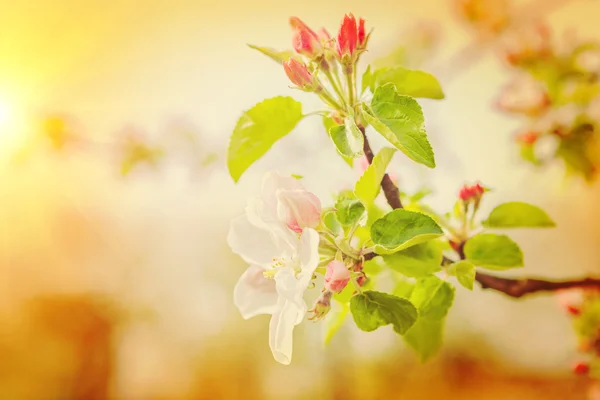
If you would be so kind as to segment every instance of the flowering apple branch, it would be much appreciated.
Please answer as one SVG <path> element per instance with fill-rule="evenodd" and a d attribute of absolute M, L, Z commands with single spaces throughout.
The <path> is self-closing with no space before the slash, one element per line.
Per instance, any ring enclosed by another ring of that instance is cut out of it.
<path fill-rule="evenodd" d="M 367 163 L 353 189 L 337 193 L 333 207 L 322 207 L 320 200 L 292 177 L 272 172 L 264 178 L 260 197 L 249 201 L 245 215 L 233 221 L 228 240 L 231 248 L 250 265 L 234 289 L 234 302 L 245 319 L 262 313 L 271 315 L 269 344 L 276 360 L 284 364 L 291 362 L 293 328 L 310 312 L 310 320 L 334 319 L 328 338 L 338 329 L 349 312 L 357 327 L 368 332 L 389 324 L 425 360 L 439 349 L 445 317 L 453 303 L 455 287 L 449 280 L 437 276 L 442 270 L 471 291 L 475 282 L 514 297 L 537 291 L 597 285 L 592 279 L 576 283 L 554 283 L 535 279 L 519 280 L 495 277 L 477 271 L 476 267 L 500 270 L 523 267 L 523 255 L 519 245 L 507 236 L 486 232 L 484 228 L 546 228 L 554 226 L 552 219 L 536 206 L 520 202 L 499 204 L 481 223 L 476 217 L 482 198 L 489 189 L 479 184 L 462 187 L 452 212 L 441 215 L 421 202 L 426 193 L 402 194 L 386 169 L 398 150 L 415 162 L 435 169 L 434 153 L 426 135 L 423 111 L 415 98 L 443 99 L 444 94 L 437 80 L 427 72 L 407 69 L 402 66 L 366 69 L 358 86 L 357 62 L 366 48 L 370 34 L 365 34 L 365 21 L 350 14 L 344 17 L 336 39 L 331 39 L 324 29 L 316 33 L 296 17 L 290 19 L 295 53 L 251 46 L 278 62 L 296 88 L 317 95 L 329 109 L 324 114 L 323 123 L 339 155 L 351 165 L 360 157 Z M 292 131 L 300 120 L 315 113 L 302 113 L 302 104 L 289 97 L 276 97 L 263 101 L 244 113 L 234 128 L 228 151 L 228 170 L 235 181 L 279 139 Z M 368 140 L 367 127 L 380 134 L 394 147 L 384 147 L 375 154 Z M 388 292 L 378 291 L 379 274 L 386 269 L 392 273 L 396 287 Z M 311 310 L 306 306 L 302 294 L 320 286 L 321 292 Z M 381 191 L 392 210 L 381 209 L 376 200 Z M 461 260 L 455 261 L 443 255 L 449 247 L 459 254 Z M 333 301 L 342 305 L 342 315 L 331 317 Z M 319 74 L 324 74 L 328 82 L 319 80 Z M 315 279 L 324 274 L 322 284 Z"/>

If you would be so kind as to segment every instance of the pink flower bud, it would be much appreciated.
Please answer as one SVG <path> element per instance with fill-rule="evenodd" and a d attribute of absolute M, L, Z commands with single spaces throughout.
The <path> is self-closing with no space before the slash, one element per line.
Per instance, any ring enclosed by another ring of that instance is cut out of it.
<path fill-rule="evenodd" d="M 586 375 L 590 372 L 590 367 L 588 363 L 580 362 L 575 364 L 572 368 L 573 372 L 578 375 Z"/>
<path fill-rule="evenodd" d="M 354 16 L 352 14 L 348 15 L 345 15 L 339 30 L 337 43 L 338 49 L 338 54 L 340 58 L 346 55 L 352 56 L 356 49 L 358 41 L 358 31 L 356 21 Z"/>
<path fill-rule="evenodd" d="M 320 37 L 297 17 L 290 17 L 290 24 L 294 32 L 292 41 L 295 51 L 309 58 L 315 58 L 323 53 L 323 48 Z"/>
<path fill-rule="evenodd" d="M 333 292 L 338 293 L 342 291 L 346 286 L 350 279 L 350 272 L 343 262 L 335 260 L 327 264 L 325 279 L 325 288 Z"/>
<path fill-rule="evenodd" d="M 325 28 L 321 28 L 317 33 L 318 38 L 320 39 L 324 46 L 325 46 L 330 43 L 331 39 L 332 39 L 330 35 L 326 29 Z"/>
<path fill-rule="evenodd" d="M 283 67 L 286 74 L 291 81 L 293 83 L 299 87 L 305 89 L 310 87 L 313 83 L 313 76 L 308 70 L 305 64 L 295 59 L 292 58 L 287 61 L 283 61 Z"/>
<path fill-rule="evenodd" d="M 298 233 L 302 232 L 304 228 L 315 228 L 319 225 L 321 216 L 321 203 L 317 196 L 305 190 L 285 190 L 277 193 L 278 203 L 278 208 L 277 212 L 289 228 Z"/>
<path fill-rule="evenodd" d="M 517 142 L 528 146 L 532 145 L 539 139 L 540 135 L 538 132 L 531 131 L 527 131 L 520 134 L 516 137 Z"/>

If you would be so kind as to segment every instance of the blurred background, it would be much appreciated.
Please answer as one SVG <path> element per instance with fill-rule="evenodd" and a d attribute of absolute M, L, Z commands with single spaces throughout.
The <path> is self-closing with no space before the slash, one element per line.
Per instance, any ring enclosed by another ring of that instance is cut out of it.
<path fill-rule="evenodd" d="M 392 164 L 404 190 L 413 191 L 424 185 L 436 190 L 429 203 L 439 211 L 450 210 L 461 184 L 478 180 L 495 190 L 483 202 L 484 213 L 505 200 L 529 201 L 544 208 L 558 224 L 558 229 L 512 233 L 524 250 L 527 268 L 513 273 L 555 278 L 600 274 L 600 184 L 565 178 L 561 164 L 538 170 L 520 159 L 512 135 L 521 123 L 494 108 L 499 89 L 512 74 L 495 52 L 495 36 L 466 22 L 459 1 L 443 0 L 402 1 L 370 0 L 215 2 L 172 0 L 94 2 L 61 0 L 0 1 L 0 399 L 140 399 L 585 399 L 591 393 L 588 379 L 574 376 L 569 367 L 577 360 L 576 343 L 568 318 L 553 294 L 513 300 L 498 293 L 457 288 L 457 298 L 448 318 L 443 351 L 432 361 L 422 365 L 389 328 L 368 334 L 358 331 L 349 320 L 328 347 L 323 344 L 324 324 L 302 323 L 295 332 L 294 363 L 285 367 L 273 361 L 267 342 L 268 316 L 243 321 L 232 303 L 232 288 L 245 266 L 224 242 L 232 218 L 242 213 L 247 197 L 255 194 L 265 170 L 304 175 L 303 184 L 328 204 L 334 191 L 351 186 L 359 174 L 336 156 L 318 117 L 305 119 L 234 185 L 227 172 L 225 161 L 227 141 L 240 113 L 268 96 L 290 95 L 305 102 L 306 111 L 319 105 L 309 94 L 291 90 L 283 69 L 245 44 L 291 48 L 288 17 L 298 16 L 315 29 L 324 26 L 334 34 L 345 12 L 353 12 L 375 28 L 364 63 L 384 56 L 400 45 L 409 47 L 405 61 L 438 75 L 447 96 L 443 101 L 423 100 L 429 136 L 436 153 L 437 169 L 427 170 L 398 155 Z M 559 36 L 565 33 L 600 41 L 600 2 L 591 0 L 510 2 L 521 25 L 540 18 Z M 487 22 L 503 18 L 503 1 L 481 2 Z"/>

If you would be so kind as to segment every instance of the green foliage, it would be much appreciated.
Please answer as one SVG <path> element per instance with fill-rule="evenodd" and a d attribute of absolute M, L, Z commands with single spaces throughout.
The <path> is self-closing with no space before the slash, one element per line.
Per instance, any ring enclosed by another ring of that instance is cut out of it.
<path fill-rule="evenodd" d="M 442 99 L 445 97 L 441 86 L 436 78 L 429 73 L 423 71 L 408 69 L 400 66 L 392 67 L 384 67 L 371 71 L 369 66 L 363 75 L 362 82 L 363 92 L 368 86 L 372 92 L 375 92 L 375 88 L 390 83 L 394 85 L 398 94 L 419 98 Z"/>
<path fill-rule="evenodd" d="M 389 83 L 376 88 L 370 107 L 363 103 L 363 116 L 374 129 L 381 134 L 393 145 L 414 161 L 435 169 L 434 154 L 426 135 L 423 112 L 420 106 L 414 98 L 398 94 L 393 84 Z"/>
<path fill-rule="evenodd" d="M 545 211 L 533 205 L 521 202 L 508 202 L 498 206 L 493 210 L 485 221 L 482 221 L 482 225 L 488 228 L 524 228 L 528 227 L 535 228 L 554 227 L 555 224 Z"/>
<path fill-rule="evenodd" d="M 436 240 L 431 240 L 426 242 L 418 244 L 401 251 L 388 255 L 383 255 L 383 260 L 388 267 L 408 277 L 412 277 L 417 278 L 426 276 L 432 274 L 441 270 L 441 264 L 443 255 L 441 247 Z"/>
<path fill-rule="evenodd" d="M 417 212 L 413 212 L 400 209 L 395 209 L 373 223 L 371 227 L 371 236 L 373 241 L 376 245 L 375 250 L 377 254 L 390 254 L 436 238 L 443 234 L 442 230 L 431 217 Z"/>
<path fill-rule="evenodd" d="M 324 127 L 328 135 L 331 137 L 330 132 L 332 128 L 339 126 L 333 119 L 327 116 L 323 116 L 322 119 Z M 351 167 L 353 167 L 353 159 L 352 157 L 348 157 L 343 155 L 338 152 L 344 161 L 345 162 Z"/>
<path fill-rule="evenodd" d="M 329 129 L 329 134 L 335 145 L 338 151 L 343 157 L 356 158 L 363 154 L 364 139 L 362 133 L 352 118 L 346 118 L 344 125 L 336 125 Z"/>
<path fill-rule="evenodd" d="M 475 265 L 489 269 L 498 270 L 502 270 L 521 267 L 523 266 L 523 255 L 519 246 L 506 235 L 499 235 L 487 233 L 483 233 L 470 238 L 466 243 L 464 247 L 464 252 L 467 260 Z"/>
<path fill-rule="evenodd" d="M 368 206 L 372 205 L 380 190 L 381 182 L 385 174 L 387 168 L 396 150 L 392 148 L 384 147 L 380 151 L 373 159 L 373 162 L 369 165 L 355 185 L 354 193 L 364 204 Z"/>
<path fill-rule="evenodd" d="M 227 161 L 230 174 L 236 183 L 243 173 L 269 150 L 274 143 L 291 132 L 303 117 L 301 104 L 290 97 L 276 97 L 262 101 L 244 113 L 238 121 L 231 137 L 229 145 Z"/>
<path fill-rule="evenodd" d="M 448 267 L 448 271 L 451 275 L 456 276 L 457 280 L 461 285 L 469 290 L 473 290 L 474 283 L 476 274 L 476 270 L 475 265 L 468 261 L 462 260 L 452 264 Z"/>
<path fill-rule="evenodd" d="M 422 362 L 436 354 L 442 344 L 444 320 L 453 302 L 455 291 L 454 287 L 448 283 L 435 276 L 431 276 L 419 279 L 415 285 L 410 297 L 411 302 L 419 309 L 419 316 L 417 322 L 408 331 L 404 337 L 406 343 L 420 355 Z"/>
<path fill-rule="evenodd" d="M 280 51 L 272 48 L 266 47 L 261 47 L 249 44 L 248 45 L 249 47 L 258 51 L 271 58 L 281 66 L 283 61 L 287 61 L 294 56 L 293 51 L 289 50 Z"/>
<path fill-rule="evenodd" d="M 336 211 L 336 217 L 339 222 L 344 226 L 352 226 L 359 222 L 359 221 L 365 212 L 365 206 L 361 202 L 361 201 L 355 198 L 346 197 L 342 197 L 337 200 L 335 207 Z"/>
<path fill-rule="evenodd" d="M 413 304 L 408 300 L 385 293 L 374 291 L 366 291 L 361 294 L 354 295 L 350 302 L 350 307 L 355 323 L 361 330 L 369 332 L 377 329 L 382 326 L 392 324 L 396 332 L 402 335 L 416 322 L 418 314 L 417 310 Z"/>

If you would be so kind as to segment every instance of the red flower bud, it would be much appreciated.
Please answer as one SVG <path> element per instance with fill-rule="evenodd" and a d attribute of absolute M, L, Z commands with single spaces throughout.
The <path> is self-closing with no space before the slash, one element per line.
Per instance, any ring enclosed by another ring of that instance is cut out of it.
<path fill-rule="evenodd" d="M 468 186 L 465 183 L 459 192 L 459 197 L 462 201 L 466 202 L 473 201 L 478 202 L 485 191 L 485 188 L 478 183 L 476 185 Z"/>
<path fill-rule="evenodd" d="M 590 367 L 588 363 L 580 362 L 581 363 L 576 363 L 572 368 L 573 372 L 578 375 L 586 375 L 590 372 Z"/>
<path fill-rule="evenodd" d="M 313 78 L 311 74 L 308 70 L 305 64 L 295 59 L 291 58 L 290 60 L 283 62 L 283 67 L 285 72 L 291 81 L 296 85 L 301 88 L 306 88 L 313 84 Z"/>
<path fill-rule="evenodd" d="M 290 24 L 294 32 L 292 41 L 295 51 L 309 58 L 314 58 L 322 54 L 323 48 L 320 37 L 297 17 L 290 17 Z"/>
<path fill-rule="evenodd" d="M 533 144 L 539 139 L 540 135 L 538 132 L 531 131 L 527 131 L 520 134 L 516 137 L 517 142 L 521 143 L 525 145 L 531 145 Z"/>
<path fill-rule="evenodd" d="M 345 15 L 339 30 L 337 43 L 338 49 L 338 54 L 340 58 L 345 55 L 353 55 L 356 49 L 358 40 L 358 31 L 356 21 L 354 16 L 351 14 L 349 15 Z"/>
<path fill-rule="evenodd" d="M 360 48 L 363 48 L 366 39 L 365 30 L 365 20 L 361 18 L 359 19 L 358 32 L 358 44 Z"/>
<path fill-rule="evenodd" d="M 572 305 L 567 305 L 566 308 L 567 312 L 572 315 L 575 316 L 577 316 L 581 314 L 581 310 L 578 308 Z"/>

